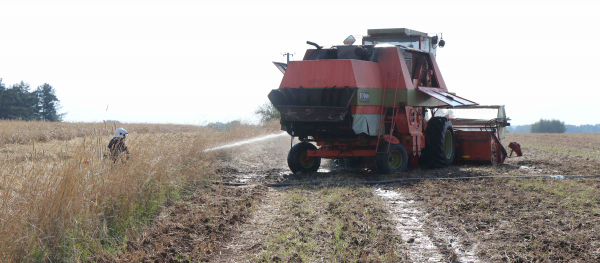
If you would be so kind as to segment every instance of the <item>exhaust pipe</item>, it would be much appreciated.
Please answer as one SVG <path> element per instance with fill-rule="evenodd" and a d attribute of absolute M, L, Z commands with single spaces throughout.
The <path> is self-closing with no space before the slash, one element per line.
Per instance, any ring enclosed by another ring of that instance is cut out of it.
<path fill-rule="evenodd" d="M 319 50 L 323 48 L 324 47 L 320 46 L 317 44 L 313 42 L 309 41 L 305 42 L 310 45 L 315 46 L 318 50 L 319 48 Z"/>

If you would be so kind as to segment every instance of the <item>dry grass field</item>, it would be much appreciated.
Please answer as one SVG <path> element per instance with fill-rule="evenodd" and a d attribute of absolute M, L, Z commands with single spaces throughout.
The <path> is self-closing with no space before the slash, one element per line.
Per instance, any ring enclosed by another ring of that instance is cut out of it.
<path fill-rule="evenodd" d="M 0 123 L 0 145 L 13 144 L 22 144 L 47 142 L 55 140 L 60 141 L 70 140 L 75 138 L 84 137 L 105 136 L 114 131 L 117 125 L 122 125 L 113 122 L 105 123 L 69 123 L 65 122 L 11 121 L 2 120 Z M 150 133 L 154 134 L 159 133 L 172 133 L 193 132 L 198 131 L 198 126 L 188 125 L 154 124 L 126 124 L 127 129 L 130 133 L 141 134 Z"/>
<path fill-rule="evenodd" d="M 221 131 L 209 128 L 178 125 L 118 124 L 129 131 L 127 142 L 132 156 L 128 159 L 121 159 L 115 163 L 102 157 L 116 125 L 93 123 L 61 123 L 2 121 L 0 125 L 1 154 L 4 160 L 0 165 L 0 262 L 46 261 L 51 262 L 69 261 L 74 262 L 88 261 L 104 254 L 117 253 L 126 240 L 128 232 L 151 218 L 162 204 L 179 197 L 187 186 L 206 184 L 212 173 L 207 164 L 213 155 L 203 150 L 229 142 L 273 132 L 277 128 L 277 124 L 260 127 L 240 124 L 230 129 Z"/>

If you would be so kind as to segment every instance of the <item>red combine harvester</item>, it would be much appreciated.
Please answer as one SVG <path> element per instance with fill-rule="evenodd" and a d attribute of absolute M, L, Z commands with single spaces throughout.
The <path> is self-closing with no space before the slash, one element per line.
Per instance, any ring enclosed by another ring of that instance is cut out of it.
<path fill-rule="evenodd" d="M 322 158 L 337 159 L 350 159 L 352 163 L 374 160 L 378 170 L 383 173 L 404 171 L 408 165 L 415 166 L 425 164 L 434 167 L 446 167 L 457 161 L 488 163 L 501 163 L 509 156 L 500 141 L 504 136 L 504 128 L 510 125 L 503 106 L 483 106 L 449 92 L 436 62 L 436 47 L 444 47 L 445 41 L 422 32 L 402 28 L 398 29 L 371 29 L 363 39 L 362 45 L 352 45 L 355 38 L 351 36 L 344 41 L 344 45 L 325 48 L 309 41 L 316 49 L 308 49 L 302 61 L 292 61 L 287 64 L 275 63 L 284 74 L 279 89 L 272 90 L 268 96 L 273 105 L 281 112 L 281 128 L 294 137 L 298 137 L 301 142 L 292 147 L 288 156 L 288 165 L 292 172 L 317 172 Z M 518 143 L 511 143 L 510 147 L 520 156 L 521 152 Z"/>

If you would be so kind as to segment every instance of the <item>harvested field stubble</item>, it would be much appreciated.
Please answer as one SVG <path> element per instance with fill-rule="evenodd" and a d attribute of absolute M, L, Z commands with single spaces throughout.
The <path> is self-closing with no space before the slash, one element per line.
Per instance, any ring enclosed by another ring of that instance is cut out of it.
<path fill-rule="evenodd" d="M 281 203 L 285 216 L 274 221 L 276 225 L 272 226 L 269 236 L 261 243 L 262 251 L 252 259 L 260 262 L 400 262 L 405 261 L 405 255 L 401 254 L 399 247 L 401 240 L 395 231 L 389 217 L 386 205 L 374 195 L 372 190 L 367 187 L 355 187 L 294 188 L 287 190 Z"/>
<path fill-rule="evenodd" d="M 429 213 L 429 224 L 438 223 L 462 238 L 464 247 L 476 247 L 480 260 L 492 262 L 502 261 L 513 262 L 600 262 L 600 246 L 598 232 L 600 228 L 600 178 L 573 179 L 534 178 L 532 179 L 479 179 L 464 181 L 429 181 L 411 184 L 401 188 L 411 190 L 414 198 L 428 204 L 426 208 Z M 478 166 L 460 165 L 436 171 L 436 173 L 447 173 L 449 177 L 467 175 L 476 169 L 480 176 L 495 175 L 596 175 L 600 174 L 600 134 L 508 134 L 505 142 L 516 141 L 520 143 L 524 153 L 524 157 L 507 160 L 505 164 L 494 166 Z"/>
<path fill-rule="evenodd" d="M 248 188 L 244 187 L 232 188 L 212 186 L 197 188 L 191 188 L 190 196 L 177 201 L 163 210 L 152 225 L 141 230 L 136 235 L 130 235 L 133 239 L 127 242 L 126 252 L 114 258 L 106 255 L 98 261 L 123 262 L 167 262 L 178 261 L 205 262 L 210 260 L 223 241 L 228 240 L 233 232 L 235 225 L 246 220 L 251 213 L 257 200 L 263 196 L 264 189 L 260 187 Z"/>
<path fill-rule="evenodd" d="M 192 184 L 201 185 L 213 175 L 207 164 L 213 155 L 202 150 L 228 142 L 274 132 L 273 125 L 262 127 L 239 125 L 225 131 L 190 126 L 185 129 L 179 126 L 142 124 L 138 125 L 121 124 L 130 132 L 127 144 L 132 154 L 130 159 L 113 162 L 102 158 L 112 131 L 89 128 L 80 123 L 74 125 L 82 130 L 92 131 L 82 138 L 72 132 L 66 141 L 59 137 L 45 136 L 28 139 L 36 142 L 22 144 L 24 139 L 0 139 L 18 143 L 5 145 L 1 150 L 5 160 L 0 166 L 0 262 L 40 261 L 44 260 L 59 261 L 85 261 L 99 253 L 116 253 L 131 229 L 148 220 L 159 210 L 162 203 L 180 195 L 182 187 Z M 8 127 L 14 124 L 23 125 L 18 129 L 23 134 L 27 134 L 30 127 L 34 135 L 42 126 L 69 129 L 69 123 L 1 122 L 0 127 Z M 100 124 L 88 124 L 93 127 Z"/>
<path fill-rule="evenodd" d="M 516 164 L 530 172 L 535 172 L 543 174 L 552 173 L 558 173 L 566 175 L 600 175 L 600 133 L 589 133 L 587 134 L 508 134 L 506 141 L 516 141 L 520 143 L 523 149 L 524 154 L 523 158 L 513 159 L 517 162 L 507 162 L 510 164 Z"/>
<path fill-rule="evenodd" d="M 478 246 L 480 258 L 486 261 L 506 261 L 510 262 L 563 261 L 597 262 L 600 258 L 597 252 L 600 245 L 597 232 L 600 225 L 599 195 L 600 179 L 583 179 L 561 180 L 549 178 L 538 178 L 521 180 L 481 180 L 466 182 L 427 182 L 423 184 L 415 184 L 411 188 L 431 209 L 430 220 L 439 222 L 454 233 L 465 234 L 468 241 L 464 246 Z"/>

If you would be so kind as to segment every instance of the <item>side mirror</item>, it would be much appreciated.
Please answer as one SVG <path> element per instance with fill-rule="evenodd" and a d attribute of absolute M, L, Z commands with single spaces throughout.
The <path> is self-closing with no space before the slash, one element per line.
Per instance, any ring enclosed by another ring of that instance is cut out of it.
<path fill-rule="evenodd" d="M 343 44 L 348 45 L 352 45 L 356 40 L 351 34 L 350 36 L 346 38 L 343 42 Z"/>

